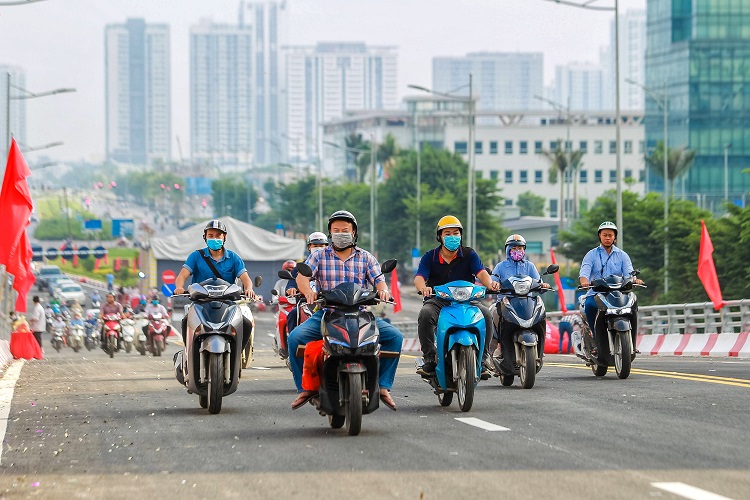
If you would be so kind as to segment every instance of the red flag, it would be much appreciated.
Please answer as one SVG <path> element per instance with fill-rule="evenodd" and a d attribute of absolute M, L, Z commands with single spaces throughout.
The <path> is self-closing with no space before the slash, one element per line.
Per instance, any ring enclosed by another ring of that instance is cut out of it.
<path fill-rule="evenodd" d="M 394 313 L 398 312 L 402 309 L 400 293 L 400 286 L 399 284 L 396 270 L 394 269 L 391 275 L 391 294 L 395 303 L 394 308 Z"/>
<path fill-rule="evenodd" d="M 120 257 L 116 257 L 114 263 L 114 271 L 120 271 L 121 265 L 121 259 Z"/>
<path fill-rule="evenodd" d="M 101 259 L 97 259 L 99 258 L 95 259 L 94 268 L 95 271 L 98 271 L 101 264 Z"/>
<path fill-rule="evenodd" d="M 0 242 L 0 263 L 5 265 L 8 273 L 13 274 L 14 278 L 14 287 L 19 293 L 16 310 L 20 312 L 26 312 L 26 294 L 36 280 L 30 270 L 31 254 L 30 243 L 25 234 L 31 212 L 33 208 L 32 200 L 26 179 L 30 174 L 28 167 L 14 138 L 13 138 L 7 162 L 5 173 L 0 194 L 0 219 L 3 223 L 4 236 Z"/>
<path fill-rule="evenodd" d="M 560 305 L 561 311 L 566 314 L 568 311 L 563 289 L 559 272 L 554 274 L 555 283 L 557 288 Z M 554 251 L 551 247 L 550 250 L 551 260 L 552 264 L 557 264 L 555 255 Z"/>
<path fill-rule="evenodd" d="M 74 268 L 77 267 L 78 267 L 78 250 L 77 246 L 74 246 L 73 249 L 74 251 L 72 264 Z"/>
<path fill-rule="evenodd" d="M 701 221 L 702 227 L 697 275 L 702 283 L 716 310 L 719 310 L 724 304 L 716 270 L 712 254 L 714 250 L 708 231 L 703 220 Z"/>

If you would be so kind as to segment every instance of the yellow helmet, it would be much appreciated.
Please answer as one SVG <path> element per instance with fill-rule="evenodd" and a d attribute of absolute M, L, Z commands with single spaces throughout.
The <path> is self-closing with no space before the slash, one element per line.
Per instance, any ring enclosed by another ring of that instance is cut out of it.
<path fill-rule="evenodd" d="M 463 228 L 461 223 L 459 219 L 452 215 L 446 215 L 441 218 L 438 222 L 436 230 L 436 238 L 439 243 L 440 240 L 441 231 L 446 228 L 458 228 L 462 232 Z"/>

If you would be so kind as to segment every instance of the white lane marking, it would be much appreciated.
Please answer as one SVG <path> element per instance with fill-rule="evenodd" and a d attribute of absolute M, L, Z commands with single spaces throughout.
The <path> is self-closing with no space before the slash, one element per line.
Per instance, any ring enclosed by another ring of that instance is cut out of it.
<path fill-rule="evenodd" d="M 462 418 L 455 418 L 455 420 L 462 422 L 466 424 L 480 428 L 489 431 L 510 431 L 510 429 L 488 422 L 482 420 L 474 417 L 466 417 Z"/>
<path fill-rule="evenodd" d="M 655 483 L 651 483 L 652 486 L 680 496 L 692 500 L 732 500 L 727 497 L 720 495 L 680 482 L 657 482 Z"/>
<path fill-rule="evenodd" d="M 272 368 L 257 366 L 251 366 L 250 369 L 261 370 L 269 370 Z"/>
<path fill-rule="evenodd" d="M 4 448 L 5 439 L 5 435 L 7 428 L 7 424 L 15 387 L 25 360 L 21 359 L 14 361 L 7 369 L 4 376 L 0 381 L 0 465 L 2 462 L 2 452 Z"/>

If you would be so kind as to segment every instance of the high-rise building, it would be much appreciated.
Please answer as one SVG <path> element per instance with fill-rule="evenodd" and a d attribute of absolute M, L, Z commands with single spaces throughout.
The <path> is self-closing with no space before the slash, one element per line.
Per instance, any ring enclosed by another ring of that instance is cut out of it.
<path fill-rule="evenodd" d="M 542 103 L 533 96 L 542 96 L 544 91 L 543 72 L 543 53 L 517 53 L 480 52 L 470 53 L 463 57 L 433 57 L 433 75 L 432 88 L 437 91 L 454 93 L 458 95 L 468 95 L 469 74 L 473 74 L 473 94 L 479 98 L 477 105 L 477 110 L 518 110 L 541 109 Z"/>
<path fill-rule="evenodd" d="M 696 201 L 702 206 L 720 213 L 726 185 L 730 202 L 746 205 L 750 182 L 750 175 L 741 173 L 750 161 L 750 84 L 750 10 L 745 2 L 726 0 L 649 0 L 647 7 L 646 85 L 658 92 L 666 91 L 668 102 L 668 144 L 670 148 L 685 146 L 696 151 L 694 162 L 685 178 L 675 180 L 675 193 Z M 647 147 L 653 147 L 663 139 L 663 113 L 653 99 L 646 98 L 646 133 Z M 649 190 L 663 191 L 663 179 L 656 175 L 649 175 Z"/>
<path fill-rule="evenodd" d="M 399 105 L 397 93 L 397 53 L 394 47 L 369 47 L 362 43 L 330 42 L 310 46 L 290 47 L 286 55 L 288 100 L 288 139 L 289 155 L 293 160 L 304 161 L 317 155 L 315 149 L 321 147 L 321 124 L 330 120 L 341 118 L 349 111 L 397 109 Z"/>
<path fill-rule="evenodd" d="M 603 94 L 603 72 L 601 67 L 588 63 L 570 63 L 563 66 L 559 64 L 556 68 L 556 91 L 555 100 L 559 103 L 566 106 L 570 104 L 571 109 L 583 111 L 600 111 L 604 109 Z"/>
<path fill-rule="evenodd" d="M 645 82 L 646 24 L 646 11 L 641 9 L 630 9 L 620 16 L 619 24 L 620 76 L 620 104 L 622 110 L 644 110 L 644 92 L 640 87 L 625 82 L 626 78 L 641 83 Z M 615 25 L 613 19 L 610 26 L 610 44 L 602 51 L 601 61 L 604 72 L 604 100 L 603 104 L 608 109 L 615 109 L 615 96 L 616 92 L 615 79 L 616 70 L 615 43 Z"/>
<path fill-rule="evenodd" d="M 26 141 L 26 100 L 22 99 L 13 99 L 12 97 L 22 93 L 12 86 L 25 88 L 25 74 L 24 69 L 18 66 L 0 65 L 0 133 L 1 131 L 0 140 L 3 148 L 1 154 L 4 155 L 10 144 L 6 144 L 8 135 L 6 122 L 8 117 L 10 118 L 10 135 L 15 138 L 18 142 L 23 143 Z M 10 94 L 11 98 L 10 103 L 10 116 L 7 112 L 7 99 L 9 90 L 7 86 L 8 78 L 8 74 L 10 74 Z"/>
<path fill-rule="evenodd" d="M 168 24 L 148 24 L 142 19 L 128 19 L 126 23 L 107 25 L 105 33 L 106 131 L 106 152 L 109 160 L 134 164 L 146 164 L 154 160 L 169 160 L 171 147 L 170 35 Z"/>
<path fill-rule="evenodd" d="M 254 135 L 253 139 L 255 162 L 260 163 L 279 163 L 283 158 L 279 138 L 286 133 L 285 113 L 286 95 L 284 86 L 286 82 L 282 57 L 282 49 L 286 44 L 288 10 L 286 0 L 253 2 L 246 4 L 242 3 L 239 23 L 241 28 L 248 27 L 252 28 L 253 38 L 253 71 L 252 75 L 254 92 Z"/>
<path fill-rule="evenodd" d="M 253 161 L 255 129 L 253 63 L 253 33 L 249 26 L 217 24 L 204 20 L 190 29 L 190 53 L 191 151 L 193 160 L 202 160 L 210 164 L 248 165 Z"/>

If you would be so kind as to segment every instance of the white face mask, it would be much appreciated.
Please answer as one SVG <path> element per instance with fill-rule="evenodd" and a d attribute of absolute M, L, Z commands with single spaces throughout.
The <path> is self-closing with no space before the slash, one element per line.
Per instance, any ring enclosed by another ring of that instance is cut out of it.
<path fill-rule="evenodd" d="M 331 236 L 331 240 L 334 247 L 342 250 L 354 246 L 354 235 L 351 233 L 345 233 L 333 233 Z"/>

